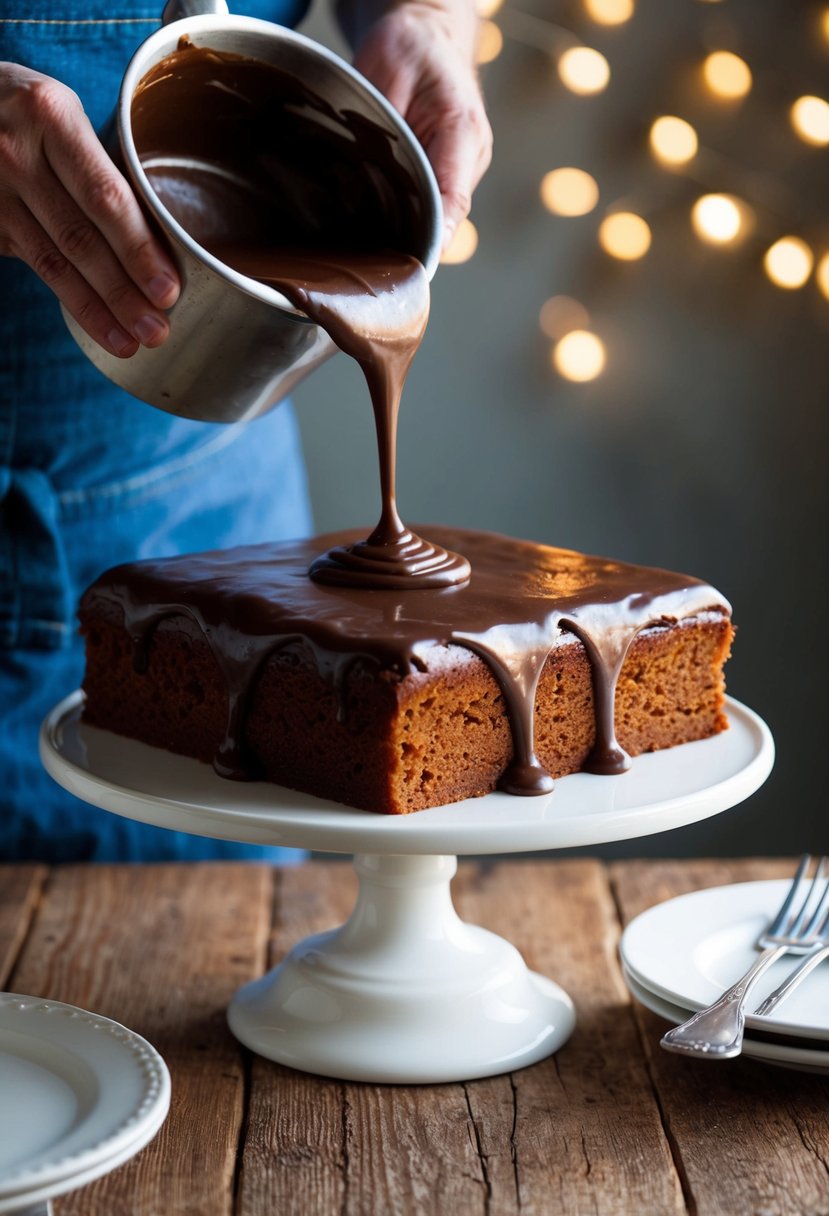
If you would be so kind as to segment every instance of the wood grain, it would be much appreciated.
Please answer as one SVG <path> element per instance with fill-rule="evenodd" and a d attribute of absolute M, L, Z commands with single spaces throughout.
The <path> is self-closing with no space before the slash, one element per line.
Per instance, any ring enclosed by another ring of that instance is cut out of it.
<path fill-rule="evenodd" d="M 0 990 L 9 988 L 9 976 L 26 936 L 30 929 L 47 875 L 46 867 L 38 865 L 9 865 L 0 865 Z"/>
<path fill-rule="evenodd" d="M 226 1027 L 225 1008 L 236 987 L 262 971 L 271 909 L 271 874 L 264 866 L 202 864 L 186 866 L 74 866 L 53 870 L 49 887 L 12 977 L 19 990 L 68 1002 L 113 1018 L 146 1037 L 161 1053 L 171 1070 L 173 1093 L 170 1115 L 156 1139 L 127 1166 L 55 1204 L 56 1216 L 179 1216 L 225 1216 L 232 1211 L 238 1141 L 244 1113 L 245 1077 L 241 1051 Z"/>
<path fill-rule="evenodd" d="M 575 1001 L 578 1021 L 572 1038 L 554 1057 L 516 1073 L 467 1086 L 474 1114 L 485 1131 L 480 1140 L 493 1190 L 492 1213 L 660 1213 L 684 1212 L 681 1188 L 662 1129 L 660 1114 L 639 1046 L 636 1025 L 616 961 L 618 923 L 603 867 L 590 860 L 551 863 L 530 861 L 462 869 L 457 885 L 456 903 L 464 917 L 502 934 L 520 949 L 529 966 L 560 983 Z"/>
<path fill-rule="evenodd" d="M 745 1058 L 723 1063 L 685 1059 L 666 1053 L 657 1045 L 667 1023 L 637 1004 L 636 1015 L 649 1068 L 664 1112 L 667 1131 L 693 1212 L 700 1216 L 739 1216 L 750 1213 L 765 1216 L 825 1216 L 829 1211 L 829 1079 L 765 1065 Z M 652 904 L 687 891 L 731 883 L 790 876 L 795 868 L 791 862 L 757 860 L 749 861 L 617 863 L 609 870 L 624 923 Z"/>
<path fill-rule="evenodd" d="M 226 1030 L 225 1007 L 236 988 L 275 962 L 301 937 L 341 924 L 353 907 L 357 880 L 349 863 L 317 862 L 285 871 L 242 865 L 0 867 L 0 953 L 7 987 L 92 1008 L 141 1032 L 160 1049 L 171 1069 L 174 1094 L 172 1112 L 160 1134 L 134 1161 L 55 1205 L 57 1216 L 513 1216 L 670 1216 L 829 1216 L 829 1080 L 743 1060 L 724 1065 L 678 1059 L 657 1047 L 664 1024 L 628 998 L 616 959 L 621 924 L 655 901 L 714 884 L 786 875 L 794 868 L 789 861 L 600 862 L 578 860 L 464 864 L 453 887 L 460 916 L 500 933 L 519 947 L 530 967 L 557 980 L 575 999 L 579 1021 L 572 1039 L 555 1057 L 513 1074 L 449 1086 L 388 1086 L 348 1083 L 309 1076 L 247 1054 Z"/>

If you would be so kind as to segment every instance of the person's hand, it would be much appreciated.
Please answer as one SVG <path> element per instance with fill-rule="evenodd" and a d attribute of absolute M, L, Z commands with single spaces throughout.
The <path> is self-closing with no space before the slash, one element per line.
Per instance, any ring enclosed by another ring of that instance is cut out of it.
<path fill-rule="evenodd" d="M 57 81 L 16 64 L 0 63 L 0 255 L 17 257 L 27 263 L 50 288 L 85 331 L 106 350 L 120 357 L 130 357 L 142 345 L 155 348 L 165 340 L 170 329 L 163 310 L 173 305 L 179 293 L 179 276 L 173 263 L 149 229 L 130 186 L 111 161 L 94 132 L 75 93 Z"/>
<path fill-rule="evenodd" d="M 478 18 L 474 0 L 403 0 L 378 15 L 357 38 L 347 24 L 347 0 L 343 0 L 340 13 L 356 47 L 354 64 L 400 112 L 422 144 L 433 167 L 442 196 L 445 221 L 444 248 L 470 208 L 472 194 L 491 161 L 492 136 L 479 85 L 475 60 L 478 32 Z"/>

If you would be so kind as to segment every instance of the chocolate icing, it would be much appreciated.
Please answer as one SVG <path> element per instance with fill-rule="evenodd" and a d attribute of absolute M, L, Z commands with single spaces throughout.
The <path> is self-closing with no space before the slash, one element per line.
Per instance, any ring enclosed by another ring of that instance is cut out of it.
<path fill-rule="evenodd" d="M 394 136 L 354 111 L 336 111 L 307 85 L 267 63 L 184 44 L 140 81 L 132 107 L 133 137 L 144 170 L 164 206 L 202 246 L 236 271 L 280 290 L 294 306 L 323 327 L 342 350 L 356 359 L 365 374 L 373 404 L 379 456 L 382 509 L 379 523 L 367 540 L 334 549 L 313 562 L 310 574 L 320 582 L 400 588 L 408 585 L 445 586 L 464 581 L 470 574 L 466 559 L 414 534 L 400 519 L 395 494 L 397 417 L 405 378 L 425 330 L 429 309 L 429 281 L 421 264 L 406 251 L 415 248 L 421 203 L 410 177 L 394 158 Z"/>
<path fill-rule="evenodd" d="M 633 638 L 644 628 L 671 623 L 709 611 L 729 612 L 728 604 L 712 587 L 688 576 L 635 566 L 486 533 L 433 528 L 437 541 L 447 549 L 461 549 L 470 557 L 472 573 L 466 584 L 434 590 L 410 583 L 404 593 L 358 587 L 331 587 L 309 580 L 306 567 L 321 538 L 129 564 L 108 572 L 85 594 L 82 612 L 119 612 L 134 642 L 137 665 L 144 663 L 154 628 L 166 617 L 187 617 L 210 645 L 228 689 L 228 723 L 214 766 L 224 776 L 251 776 L 242 745 L 245 709 L 257 675 L 268 655 L 286 645 L 303 643 L 323 678 L 338 686 L 355 660 L 391 670 L 402 678 L 435 662 L 435 647 L 454 643 L 477 653 L 488 663 L 502 691 L 510 720 L 515 757 L 500 784 L 512 794 L 536 794 L 548 791 L 553 784 L 535 756 L 533 721 L 535 692 L 540 672 L 550 651 L 574 633 L 584 643 L 592 668 L 597 731 L 595 748 L 586 767 L 595 772 L 619 773 L 629 762 L 615 739 L 613 707 L 616 677 Z M 352 545 L 359 534 L 348 531 L 321 539 L 334 547 Z"/>

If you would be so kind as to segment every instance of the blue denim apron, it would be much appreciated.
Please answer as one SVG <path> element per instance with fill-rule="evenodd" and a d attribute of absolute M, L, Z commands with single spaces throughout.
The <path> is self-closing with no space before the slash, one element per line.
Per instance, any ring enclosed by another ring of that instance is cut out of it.
<path fill-rule="evenodd" d="M 147 406 L 110 384 L 81 354 L 65 329 L 54 296 L 22 262 L 0 257 L 0 860 L 35 858 L 47 861 L 292 856 L 290 851 L 267 850 L 170 832 L 129 821 L 82 803 L 58 787 L 43 771 L 37 755 L 38 728 L 48 710 L 81 683 L 84 659 L 75 616 L 79 594 L 101 571 L 121 561 L 309 534 L 311 520 L 296 424 L 289 404 L 249 424 L 226 426 L 185 421 Z M 163 0 L 0 0 L 0 60 L 20 63 L 58 79 L 76 90 L 95 129 L 101 129 L 114 108 L 121 77 L 134 50 L 158 26 Z M 303 16 L 305 0 L 262 0 L 233 6 L 235 11 L 292 25 Z"/>

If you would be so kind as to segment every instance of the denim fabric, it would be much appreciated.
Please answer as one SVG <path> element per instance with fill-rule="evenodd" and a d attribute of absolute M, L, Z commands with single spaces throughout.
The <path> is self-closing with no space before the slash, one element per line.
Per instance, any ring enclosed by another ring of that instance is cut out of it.
<path fill-rule="evenodd" d="M 288 403 L 260 420 L 228 427 L 182 420 L 143 404 L 111 385 L 80 353 L 64 326 L 54 297 L 21 262 L 0 258 L 0 760 L 0 859 L 86 860 L 233 857 L 296 857 L 296 853 L 203 839 L 141 825 L 88 806 L 61 790 L 43 771 L 37 755 L 37 733 L 45 712 L 80 683 L 84 661 L 75 616 L 79 594 L 103 569 L 122 561 L 308 534 L 311 521 L 296 423 Z M 0 0 L 0 60 L 22 63 L 65 82 L 78 93 L 94 126 L 100 130 L 112 111 L 126 63 L 140 42 L 157 27 L 163 0 L 152 4 L 118 0 Z M 233 11 L 293 24 L 305 10 L 304 0 L 233 4 Z"/>

